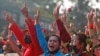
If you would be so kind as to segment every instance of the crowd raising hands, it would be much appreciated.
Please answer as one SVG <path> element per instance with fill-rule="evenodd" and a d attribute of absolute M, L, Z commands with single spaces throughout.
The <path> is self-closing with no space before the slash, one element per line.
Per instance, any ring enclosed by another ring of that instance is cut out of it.
<path fill-rule="evenodd" d="M 54 22 L 52 24 L 52 31 L 49 35 L 45 35 L 45 32 L 43 32 L 43 29 L 40 24 L 40 10 L 42 9 L 37 9 L 36 14 L 35 13 L 34 18 L 31 17 L 28 12 L 28 7 L 27 9 L 26 3 L 25 3 L 21 10 L 22 13 L 25 18 L 24 19 L 26 27 L 26 29 L 25 30 L 20 28 L 13 18 L 11 17 L 10 12 L 6 11 L 5 14 L 5 18 L 8 23 L 9 23 L 8 28 L 8 34 L 6 44 L 3 44 L 7 47 L 2 49 L 5 51 L 3 52 L 5 56 L 7 53 L 11 53 L 11 52 L 19 54 L 17 55 L 20 56 L 100 56 L 100 41 L 99 43 L 100 37 L 100 25 L 98 21 L 98 13 L 96 9 L 92 9 L 91 11 L 87 13 L 87 25 L 85 27 L 85 32 L 78 32 L 73 28 L 71 28 L 75 26 L 68 27 L 67 16 L 67 12 L 66 14 L 67 10 L 66 9 L 64 10 L 62 15 L 59 15 L 59 10 L 61 6 L 61 5 L 56 6 L 54 9 L 53 14 L 54 18 Z M 15 35 L 17 40 L 20 44 L 19 45 L 12 39 L 12 35 Z M 73 29 L 75 33 L 70 34 L 72 33 L 69 31 L 72 31 Z M 11 47 L 10 50 L 12 51 L 8 51 L 9 47 Z M 20 46 L 22 47 L 19 47 Z"/>

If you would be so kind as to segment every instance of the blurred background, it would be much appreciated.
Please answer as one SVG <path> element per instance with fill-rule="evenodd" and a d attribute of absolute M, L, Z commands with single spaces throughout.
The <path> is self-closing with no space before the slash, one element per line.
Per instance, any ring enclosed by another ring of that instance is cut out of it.
<path fill-rule="evenodd" d="M 51 30 L 51 24 L 54 20 L 53 14 L 53 10 L 55 6 L 61 4 L 61 7 L 59 12 L 60 12 L 61 15 L 64 9 L 68 10 L 68 12 L 65 12 L 68 14 L 68 18 L 67 19 L 68 23 L 73 22 L 74 22 L 77 29 L 77 30 L 81 29 L 80 30 L 84 31 L 84 24 L 85 26 L 87 22 L 86 19 L 87 12 L 88 12 L 92 9 L 90 8 L 95 8 L 97 9 L 99 13 L 98 14 L 100 19 L 100 0 L 0 0 L 0 34 L 2 35 L 6 33 L 7 29 L 8 22 L 5 21 L 4 15 L 4 11 L 7 11 L 5 10 L 9 11 L 14 19 L 18 24 L 21 28 L 25 28 L 24 20 L 21 18 L 24 18 L 21 12 L 21 9 L 24 3 L 25 2 L 26 2 L 29 12 L 30 16 L 33 17 L 34 15 L 35 12 L 36 14 L 36 9 L 39 8 L 40 8 L 41 13 L 40 22 L 41 20 L 41 25 L 45 28 L 49 30 Z"/>

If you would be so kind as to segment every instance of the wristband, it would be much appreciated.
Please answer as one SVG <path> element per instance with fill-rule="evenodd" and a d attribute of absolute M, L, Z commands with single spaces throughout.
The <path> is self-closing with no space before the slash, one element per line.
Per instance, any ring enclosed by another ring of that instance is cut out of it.
<path fill-rule="evenodd" d="M 89 24 L 89 28 L 92 29 L 94 28 L 94 25 L 93 24 Z"/>

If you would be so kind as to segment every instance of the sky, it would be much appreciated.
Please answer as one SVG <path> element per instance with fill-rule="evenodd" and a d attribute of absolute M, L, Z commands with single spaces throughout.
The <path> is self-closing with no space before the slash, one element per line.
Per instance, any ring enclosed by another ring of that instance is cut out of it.
<path fill-rule="evenodd" d="M 99 1 L 99 2 L 96 2 L 96 0 L 90 0 L 88 5 L 92 7 L 92 8 L 96 8 L 100 9 L 100 4 L 100 0 Z M 69 0 L 63 0 L 64 2 L 64 6 L 67 8 L 72 7 L 70 6 L 74 7 L 75 3 L 73 3 Z"/>
<path fill-rule="evenodd" d="M 66 9 L 67 11 L 68 8 L 75 7 L 75 3 L 73 1 L 73 3 L 69 0 L 63 0 L 64 3 L 61 3 L 61 1 L 58 2 L 58 6 L 59 4 L 63 4 L 62 5 L 59 12 L 61 13 L 59 14 L 62 14 L 64 9 Z M 93 8 L 98 8 L 100 10 L 100 0 L 99 1 L 99 2 L 96 2 L 96 0 L 90 0 L 88 5 L 92 7 Z"/>
<path fill-rule="evenodd" d="M 75 5 L 75 3 L 73 3 L 69 0 L 63 0 L 64 3 L 61 3 L 59 0 L 58 5 L 61 4 L 62 4 L 59 12 L 60 12 L 61 15 L 65 9 L 68 10 L 68 8 L 74 7 Z M 67 13 L 67 12 L 66 11 L 66 13 Z"/>
<path fill-rule="evenodd" d="M 89 6 L 92 6 L 92 8 L 96 8 L 100 9 L 100 4 L 100 0 L 99 1 L 99 2 L 96 2 L 96 0 L 91 0 L 89 4 Z"/>

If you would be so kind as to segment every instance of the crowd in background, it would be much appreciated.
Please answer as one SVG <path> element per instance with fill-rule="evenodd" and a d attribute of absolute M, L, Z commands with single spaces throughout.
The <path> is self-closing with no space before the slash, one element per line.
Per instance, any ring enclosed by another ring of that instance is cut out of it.
<path fill-rule="evenodd" d="M 53 24 L 52 25 L 52 31 L 50 32 L 46 31 L 45 29 L 41 28 L 39 21 L 42 18 L 38 17 L 40 16 L 40 13 L 41 9 L 37 9 L 37 11 L 35 15 L 34 16 L 34 21 L 30 15 L 29 17 L 27 6 L 26 8 L 26 4 L 21 10 L 22 13 L 25 18 L 24 18 L 26 26 L 26 29 L 20 29 L 20 28 L 17 24 L 13 19 L 9 13 L 10 12 L 6 12 L 5 14 L 5 18 L 8 23 L 9 21 L 8 34 L 7 39 L 2 39 L 4 38 L 0 37 L 0 53 L 3 53 L 5 55 L 8 53 L 16 53 L 20 56 L 100 56 L 100 26 L 98 20 L 98 13 L 96 9 L 91 9 L 89 13 L 88 11 L 87 18 L 87 23 L 85 27 L 84 25 L 85 30 L 84 32 L 78 31 L 76 31 L 75 25 L 72 21 L 68 27 L 66 12 L 69 12 L 66 9 L 62 12 L 65 12 L 61 15 L 60 16 L 59 11 L 60 5 L 59 5 L 55 7 L 53 12 L 54 20 Z M 15 35 L 17 40 L 15 42 L 12 38 L 13 33 Z"/>

